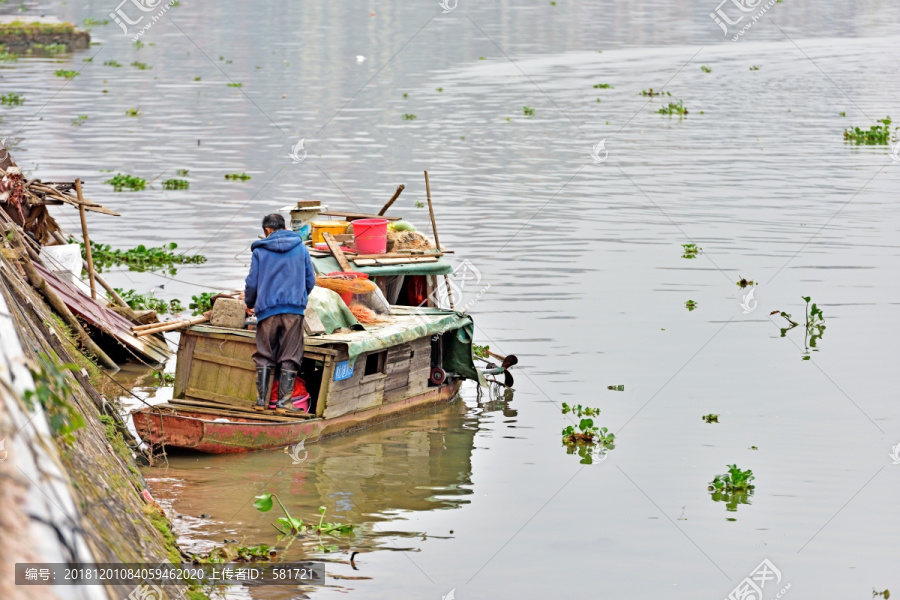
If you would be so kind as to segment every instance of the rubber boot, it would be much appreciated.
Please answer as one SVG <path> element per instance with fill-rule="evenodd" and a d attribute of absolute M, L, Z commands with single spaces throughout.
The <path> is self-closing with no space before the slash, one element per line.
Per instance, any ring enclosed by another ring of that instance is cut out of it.
<path fill-rule="evenodd" d="M 293 405 L 292 398 L 297 372 L 289 370 L 282 369 L 280 374 L 279 381 L 278 399 L 276 407 L 276 411 L 280 414 L 305 412 Z"/>
<path fill-rule="evenodd" d="M 256 380 L 257 391 L 258 395 L 256 403 L 253 408 L 258 411 L 264 411 L 268 406 L 269 381 L 272 375 L 273 367 L 267 366 L 265 367 L 257 367 L 256 372 L 257 377 Z"/>

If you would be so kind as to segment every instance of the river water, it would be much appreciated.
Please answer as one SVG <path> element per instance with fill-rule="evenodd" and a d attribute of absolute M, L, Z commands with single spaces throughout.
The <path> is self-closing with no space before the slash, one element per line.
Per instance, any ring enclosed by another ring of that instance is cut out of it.
<path fill-rule="evenodd" d="M 764 597 L 820 597 L 871 598 L 872 589 L 898 588 L 900 463 L 891 447 L 900 444 L 900 410 L 892 381 L 897 361 L 900 166 L 885 145 L 848 146 L 842 130 L 900 114 L 896 27 L 900 6 L 884 1 L 841 3 L 788 0 L 774 5 L 734 43 L 710 17 L 716 2 L 466 2 L 383 3 L 183 2 L 146 31 L 140 49 L 114 24 L 94 28 L 91 50 L 0 64 L 2 91 L 24 94 L 25 105 L 0 108 L 0 126 L 22 168 L 46 180 L 83 177 L 87 196 L 123 213 L 121 218 L 90 216 L 92 238 L 116 247 L 171 242 L 209 259 L 174 276 L 117 271 L 108 276 L 116 285 L 185 300 L 202 291 L 241 287 L 262 214 L 300 199 L 321 199 L 335 210 L 377 210 L 401 182 L 407 186 L 395 209 L 426 231 L 422 170 L 429 171 L 442 242 L 478 271 L 467 291 L 479 342 L 520 357 L 514 394 L 479 399 L 469 384 L 460 402 L 345 438 L 309 445 L 300 464 L 281 451 L 239 456 L 179 456 L 145 472 L 152 491 L 174 514 L 185 547 L 198 552 L 226 539 L 273 544 L 272 515 L 253 510 L 253 496 L 268 490 L 285 499 L 293 515 L 312 520 L 323 505 L 330 520 L 355 522 L 357 534 L 323 555 L 314 539 L 294 543 L 284 556 L 329 559 L 325 588 L 253 590 L 256 598 L 546 598 L 551 597 L 724 598 L 766 558 L 779 572 L 764 588 Z M 561 446 L 562 402 L 599 407 L 598 422 L 617 434 L 615 449 L 588 462 Z M 729 464 L 754 471 L 756 487 L 747 505 L 713 501 L 706 485 Z M 90 2 L 25 5 L 27 14 L 52 14 L 64 19 L 106 18 L 113 4 Z M 803 295 L 825 311 L 825 334 L 807 349 Z M 105 169 L 155 180 L 144 192 L 112 193 Z M 159 189 L 178 169 L 189 169 L 189 191 Z M 682 100 L 687 117 L 657 115 L 661 105 Z M 72 210 L 55 211 L 64 228 L 78 230 Z M 772 311 L 785 311 L 802 324 L 781 336 L 786 321 Z M 302 138 L 307 157 L 295 164 L 288 153 Z M 755 281 L 754 297 L 745 301 L 740 278 Z M 81 70 L 70 82 L 53 75 L 57 69 Z M 696 258 L 681 257 L 688 242 L 703 248 Z M 742 14 L 731 1 L 719 6 L 733 20 Z M 248 182 L 224 180 L 232 171 L 253 176 Z M 707 413 L 720 414 L 718 425 L 700 420 Z M 673 96 L 641 96 L 650 87 Z"/>

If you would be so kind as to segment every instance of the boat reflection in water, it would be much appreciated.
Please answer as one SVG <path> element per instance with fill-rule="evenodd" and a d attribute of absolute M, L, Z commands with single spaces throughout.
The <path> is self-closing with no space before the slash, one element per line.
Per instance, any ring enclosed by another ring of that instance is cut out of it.
<path fill-rule="evenodd" d="M 387 521 L 400 525 L 405 513 L 457 508 L 467 503 L 472 492 L 472 455 L 475 437 L 490 412 L 501 411 L 505 418 L 515 417 L 515 411 L 509 408 L 512 392 L 485 397 L 468 405 L 460 399 L 378 426 L 347 435 L 273 451 L 223 455 L 189 453 L 169 454 L 169 466 L 144 470 L 153 495 L 176 516 L 174 524 L 183 550 L 194 553 L 206 552 L 227 540 L 246 547 L 262 543 L 275 546 L 280 550 L 278 560 L 325 559 L 347 564 L 339 570 L 351 575 L 347 551 L 409 550 L 424 533 L 388 530 Z M 253 509 L 253 497 L 264 492 L 277 494 L 295 519 L 318 523 L 320 505 L 326 508 L 325 521 L 354 523 L 355 534 L 341 538 L 302 536 L 287 545 L 270 525 L 282 515 L 277 504 L 268 514 Z M 339 552 L 322 553 L 323 546 L 337 545 Z M 410 538 L 406 545 L 399 537 Z"/>

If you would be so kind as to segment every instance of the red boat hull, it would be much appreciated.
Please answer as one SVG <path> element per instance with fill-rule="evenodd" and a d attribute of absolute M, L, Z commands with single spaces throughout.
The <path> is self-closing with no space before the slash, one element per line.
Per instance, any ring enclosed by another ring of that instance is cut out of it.
<path fill-rule="evenodd" d="M 144 442 L 157 446 L 162 445 L 216 454 L 233 453 L 280 448 L 302 441 L 309 441 L 367 427 L 436 403 L 449 401 L 456 396 L 462 382 L 455 382 L 409 399 L 329 419 L 298 420 L 287 422 L 262 421 L 251 417 L 224 416 L 204 412 L 202 408 L 174 408 L 170 405 L 163 409 L 147 408 L 132 413 L 133 422 L 139 435 Z"/>

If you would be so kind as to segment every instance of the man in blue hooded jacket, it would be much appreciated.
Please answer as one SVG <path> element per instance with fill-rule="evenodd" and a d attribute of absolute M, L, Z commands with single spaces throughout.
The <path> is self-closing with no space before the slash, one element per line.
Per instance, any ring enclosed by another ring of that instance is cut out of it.
<path fill-rule="evenodd" d="M 295 407 L 291 400 L 304 349 L 303 334 L 303 317 L 308 301 L 308 295 L 315 285 L 315 274 L 310 255 L 298 233 L 285 229 L 285 219 L 277 213 L 265 216 L 262 223 L 266 238 L 253 243 L 251 268 L 245 283 L 245 302 L 247 307 L 255 312 L 257 319 L 256 339 L 257 351 L 252 355 L 257 367 L 257 401 L 254 408 L 261 411 L 268 407 L 281 412 L 302 412 L 301 408 Z M 270 381 L 278 367 L 278 398 L 276 404 L 270 404 Z"/>

